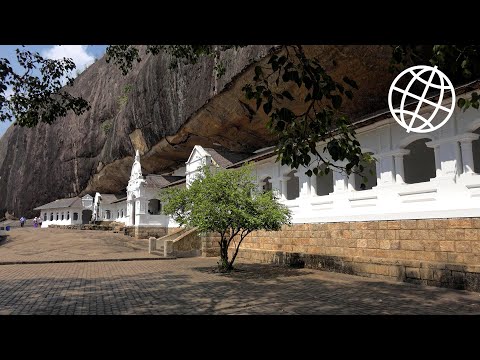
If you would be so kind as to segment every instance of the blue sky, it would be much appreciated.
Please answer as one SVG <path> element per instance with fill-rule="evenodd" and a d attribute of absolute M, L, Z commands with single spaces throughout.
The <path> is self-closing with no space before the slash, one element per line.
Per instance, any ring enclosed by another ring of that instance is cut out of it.
<path fill-rule="evenodd" d="M 58 59 L 63 57 L 72 58 L 76 65 L 78 70 L 82 71 L 105 53 L 106 45 L 26 45 L 25 48 L 31 51 L 36 51 L 46 58 Z M 14 69 L 20 71 L 21 69 L 16 62 L 15 50 L 22 45 L 0 45 L 0 58 L 7 58 Z M 6 122 L 0 122 L 0 138 L 11 124 Z"/>

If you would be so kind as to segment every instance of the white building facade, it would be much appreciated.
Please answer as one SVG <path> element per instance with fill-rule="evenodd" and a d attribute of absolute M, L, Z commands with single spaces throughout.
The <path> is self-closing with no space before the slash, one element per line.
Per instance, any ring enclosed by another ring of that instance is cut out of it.
<path fill-rule="evenodd" d="M 480 112 L 475 109 L 470 109 L 464 112 L 457 108 L 452 117 L 442 128 L 434 132 L 424 134 L 408 133 L 387 113 L 365 119 L 357 122 L 357 138 L 364 152 L 371 153 L 377 162 L 367 165 L 364 174 L 369 178 L 365 189 L 360 189 L 361 179 L 358 175 L 347 176 L 338 172 L 331 172 L 327 175 L 307 177 L 305 168 L 294 169 L 276 162 L 273 150 L 260 151 L 255 154 L 236 156 L 232 153 L 195 146 L 184 168 L 169 175 L 143 175 L 138 149 L 132 168 L 125 195 L 95 194 L 95 199 L 88 195 L 68 208 L 51 208 L 55 202 L 40 207 L 44 228 L 50 224 L 79 224 L 86 220 L 80 214 L 85 210 L 92 210 L 92 219 L 98 221 L 114 221 L 137 227 L 179 227 L 174 221 L 162 213 L 162 204 L 158 198 L 159 189 L 168 186 L 188 186 L 203 165 L 227 168 L 234 168 L 249 160 L 255 163 L 254 171 L 260 188 L 275 190 L 283 203 L 291 209 L 294 223 L 304 223 L 466 217 L 480 217 Z M 428 117 L 430 106 L 424 106 L 419 113 Z M 442 104 L 448 107 L 450 99 L 446 99 Z M 323 144 L 318 144 L 319 151 L 323 153 Z"/>

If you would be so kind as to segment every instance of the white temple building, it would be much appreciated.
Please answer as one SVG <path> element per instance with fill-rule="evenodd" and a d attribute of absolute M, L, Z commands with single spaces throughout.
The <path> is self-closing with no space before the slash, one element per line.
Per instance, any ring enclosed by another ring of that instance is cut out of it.
<path fill-rule="evenodd" d="M 457 108 L 450 120 L 439 130 L 426 134 L 408 133 L 386 112 L 362 119 L 355 123 L 358 139 L 364 152 L 371 153 L 377 161 L 367 166 L 364 172 L 369 179 L 364 190 L 360 188 L 361 179 L 356 175 L 348 176 L 332 171 L 328 175 L 307 177 L 304 167 L 296 170 L 276 162 L 273 148 L 260 149 L 253 154 L 232 152 L 223 148 L 204 148 L 198 145 L 194 147 L 185 167 L 165 175 L 143 175 L 139 153 L 137 149 L 125 194 L 88 194 L 82 198 L 61 199 L 39 207 L 43 221 L 42 228 L 52 224 L 68 225 L 84 223 L 90 221 L 114 221 L 123 223 L 127 226 L 168 228 L 178 226 L 169 217 L 162 214 L 162 205 L 158 197 L 159 189 L 170 186 L 188 186 L 201 165 L 208 164 L 228 169 L 237 167 L 247 162 L 254 162 L 256 175 L 259 186 L 265 189 L 276 189 L 281 199 L 292 211 L 294 223 L 441 218 L 480 216 L 480 113 L 473 108 L 463 112 Z M 423 106 L 420 115 L 431 110 Z M 445 99 L 443 104 L 448 106 L 450 99 Z M 317 146 L 323 151 L 323 143 Z M 373 175 L 368 174 L 371 168 Z M 469 96 L 468 92 L 462 96 Z"/>

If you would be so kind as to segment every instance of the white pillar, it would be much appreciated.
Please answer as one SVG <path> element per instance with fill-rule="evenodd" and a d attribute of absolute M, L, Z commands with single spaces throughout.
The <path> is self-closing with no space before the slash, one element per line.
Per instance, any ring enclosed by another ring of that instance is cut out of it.
<path fill-rule="evenodd" d="M 312 177 L 310 179 L 310 196 L 313 197 L 317 196 L 317 175 L 312 175 Z"/>
<path fill-rule="evenodd" d="M 297 173 L 293 176 L 298 175 L 299 181 L 299 197 L 310 197 L 311 189 L 310 190 L 311 184 L 311 177 L 305 174 L 306 168 L 300 167 L 297 172 Z"/>
<path fill-rule="evenodd" d="M 461 152 L 463 164 L 463 174 L 471 175 L 475 173 L 474 170 L 474 160 L 473 155 L 472 142 L 480 137 L 480 135 L 472 133 L 463 134 L 459 140 L 461 147 Z"/>
<path fill-rule="evenodd" d="M 281 199 L 283 200 L 287 200 L 287 182 L 290 178 L 291 177 L 284 176 L 280 178 L 281 184 Z"/>
<path fill-rule="evenodd" d="M 466 141 L 461 141 L 461 149 L 463 164 L 463 173 L 467 174 L 471 174 L 474 173 L 474 163 L 472 147 L 472 142 L 468 140 L 464 140 Z"/>
<path fill-rule="evenodd" d="M 441 161 L 440 157 L 439 146 L 438 145 L 430 146 L 431 147 L 433 147 L 434 151 L 435 160 L 436 172 L 436 177 L 441 177 L 443 173 L 442 172 Z"/>
<path fill-rule="evenodd" d="M 395 156 L 394 154 L 395 168 L 395 180 L 397 184 L 404 184 L 405 182 L 404 180 L 405 176 L 404 171 L 403 154 L 396 154 Z"/>

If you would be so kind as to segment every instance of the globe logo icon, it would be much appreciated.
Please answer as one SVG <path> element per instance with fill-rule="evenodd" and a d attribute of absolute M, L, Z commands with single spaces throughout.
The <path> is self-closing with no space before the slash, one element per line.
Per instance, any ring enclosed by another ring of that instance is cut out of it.
<path fill-rule="evenodd" d="M 388 98 L 389 107 L 394 119 L 409 132 L 426 133 L 434 131 L 440 128 L 449 120 L 453 113 L 455 106 L 455 92 L 452 84 L 449 78 L 440 70 L 435 66 L 418 65 L 420 66 L 413 66 L 401 72 L 395 79 L 390 88 Z M 437 103 L 426 98 L 427 94 L 429 90 L 435 90 L 439 91 Z M 446 107 L 442 105 L 445 93 L 451 91 L 452 97 L 451 104 Z M 429 115 L 419 113 L 423 104 L 430 105 L 433 109 Z M 397 93 L 401 94 L 401 100 L 399 106 L 394 108 L 392 98 Z M 402 78 L 412 76 L 411 80 L 408 83 L 403 89 L 397 86 L 398 81 L 406 81 Z M 418 101 L 416 107 L 408 110 L 405 107 L 410 104 L 413 99 Z M 413 86 L 421 90 L 418 94 L 413 91 Z"/>

